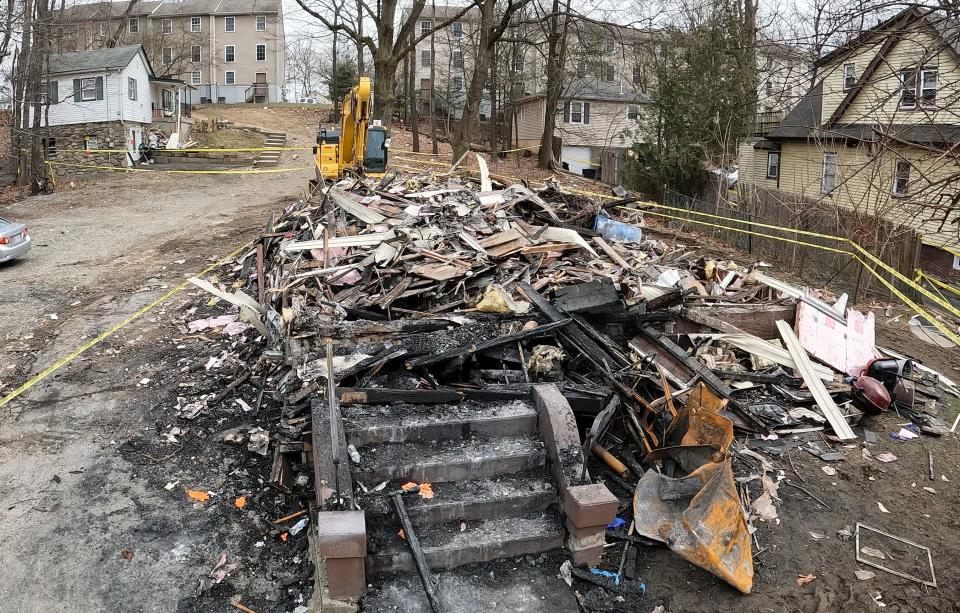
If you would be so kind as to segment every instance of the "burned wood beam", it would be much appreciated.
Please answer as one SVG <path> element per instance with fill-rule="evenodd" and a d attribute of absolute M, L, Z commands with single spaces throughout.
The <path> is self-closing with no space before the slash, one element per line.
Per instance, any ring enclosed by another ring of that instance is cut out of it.
<path fill-rule="evenodd" d="M 568 325 L 572 321 L 568 317 L 532 329 L 506 335 L 468 346 L 460 347 L 437 354 L 419 357 L 407 361 L 406 365 L 408 369 L 416 368 L 447 361 L 499 346 L 508 345 L 521 340 L 546 336 Z"/>

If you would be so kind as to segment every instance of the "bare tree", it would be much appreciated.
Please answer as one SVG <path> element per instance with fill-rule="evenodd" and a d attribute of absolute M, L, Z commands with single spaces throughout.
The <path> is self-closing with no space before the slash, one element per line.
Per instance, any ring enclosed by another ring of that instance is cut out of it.
<path fill-rule="evenodd" d="M 479 113 L 483 92 L 493 60 L 494 45 L 502 38 L 515 14 L 532 0 L 507 0 L 499 16 L 496 14 L 497 0 L 480 0 L 479 41 L 476 59 L 459 128 L 455 134 L 453 145 L 453 160 L 457 161 L 470 147 L 472 138 L 479 124 Z"/>
<path fill-rule="evenodd" d="M 408 13 L 400 21 L 400 28 L 396 28 L 398 0 L 380 0 L 374 7 L 364 0 L 357 1 L 360 12 L 358 24 L 368 19 L 374 23 L 376 37 L 367 34 L 345 21 L 335 24 L 330 19 L 330 0 L 296 0 L 299 6 L 331 31 L 344 33 L 371 53 L 375 75 L 374 86 L 374 115 L 388 127 L 392 122 L 396 97 L 395 91 L 397 71 L 401 61 L 416 48 L 417 43 L 429 36 L 429 32 L 418 35 L 414 33 L 416 23 L 425 6 L 426 0 L 414 0 Z M 472 8 L 477 0 L 473 1 L 435 27 L 444 28 L 460 18 Z"/>
<path fill-rule="evenodd" d="M 307 96 L 313 92 L 326 71 L 323 58 L 319 51 L 313 38 L 306 37 L 298 39 L 287 45 L 287 65 L 288 77 L 297 83 L 301 96 Z M 336 68 L 332 66 L 328 74 L 336 74 Z"/>

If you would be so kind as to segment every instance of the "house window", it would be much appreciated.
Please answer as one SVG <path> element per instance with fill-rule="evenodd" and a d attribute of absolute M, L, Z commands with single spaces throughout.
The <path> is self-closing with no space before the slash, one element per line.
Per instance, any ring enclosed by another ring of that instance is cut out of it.
<path fill-rule="evenodd" d="M 913 69 L 906 69 L 901 71 L 900 77 L 901 81 L 901 85 L 900 108 L 911 109 L 916 107 L 917 72 Z"/>
<path fill-rule="evenodd" d="M 137 80 L 134 78 L 128 78 L 128 99 L 133 101 L 137 101 Z"/>
<path fill-rule="evenodd" d="M 605 42 L 605 47 L 606 53 L 610 54 L 615 52 L 616 48 L 616 41 L 612 38 L 608 38 Z"/>
<path fill-rule="evenodd" d="M 894 170 L 894 175 L 892 189 L 892 194 L 896 196 L 906 196 L 909 187 L 911 164 L 906 160 L 899 159 L 895 161 Z"/>
<path fill-rule="evenodd" d="M 627 115 L 628 119 L 635 120 L 639 118 L 639 105 L 629 105 L 628 108 Z"/>
<path fill-rule="evenodd" d="M 266 16 L 261 15 L 256 17 L 256 31 L 266 31 L 267 20 Z"/>
<path fill-rule="evenodd" d="M 923 105 L 930 105 L 936 101 L 938 85 L 938 71 L 935 67 L 930 69 L 924 69 L 921 71 L 920 86 L 920 98 Z"/>
<path fill-rule="evenodd" d="M 139 33 L 139 18 L 130 18 L 128 24 L 128 29 L 130 33 Z"/>
<path fill-rule="evenodd" d="M 225 45 L 225 62 L 235 62 L 235 45 Z"/>
<path fill-rule="evenodd" d="M 161 19 L 162 34 L 172 34 L 172 19 L 168 18 Z"/>
<path fill-rule="evenodd" d="M 780 152 L 768 152 L 766 177 L 772 179 L 776 179 L 779 177 L 780 163 Z"/>
<path fill-rule="evenodd" d="M 665 60 L 668 56 L 668 47 L 667 43 L 659 43 L 658 48 L 659 55 Z"/>
<path fill-rule="evenodd" d="M 230 85 L 235 84 L 235 71 L 225 71 L 225 84 Z"/>
<path fill-rule="evenodd" d="M 106 37 L 108 34 L 108 24 L 105 22 L 101 22 L 99 25 L 99 35 L 102 37 Z"/>
<path fill-rule="evenodd" d="M 89 151 L 94 151 L 99 149 L 99 145 L 98 138 L 94 136 L 85 135 L 83 138 L 84 150 Z"/>
<path fill-rule="evenodd" d="M 171 65 L 173 62 L 173 47 L 162 47 L 162 63 L 165 65 Z"/>
<path fill-rule="evenodd" d="M 45 149 L 46 153 L 46 159 L 57 159 L 57 145 L 56 138 L 52 137 L 46 139 L 46 145 Z"/>
<path fill-rule="evenodd" d="M 429 35 L 432 31 L 432 21 L 425 20 L 420 22 L 421 30 L 421 35 Z"/>
<path fill-rule="evenodd" d="M 584 102 L 574 101 L 570 103 L 570 124 L 581 124 L 585 123 L 584 118 Z"/>
<path fill-rule="evenodd" d="M 199 85 L 201 82 L 201 71 L 192 71 L 191 76 L 191 85 Z"/>
<path fill-rule="evenodd" d="M 601 70 L 601 80 L 607 82 L 614 82 L 616 77 L 615 76 L 615 67 L 611 64 L 603 64 Z"/>
<path fill-rule="evenodd" d="M 256 61 L 266 61 L 266 44 L 257 44 L 256 47 Z"/>
<path fill-rule="evenodd" d="M 522 53 L 519 52 L 513 57 L 512 68 L 515 73 L 522 73 L 524 68 L 524 57 Z"/>
<path fill-rule="evenodd" d="M 458 39 L 462 38 L 463 34 L 463 23 L 456 20 L 452 25 L 453 38 Z"/>
<path fill-rule="evenodd" d="M 843 88 L 845 91 L 853 88 L 856 83 L 857 79 L 855 71 L 855 64 L 845 64 L 843 68 Z"/>
<path fill-rule="evenodd" d="M 454 91 L 462 91 L 464 87 L 464 80 L 462 76 L 453 76 L 453 87 Z"/>
<path fill-rule="evenodd" d="M 526 106 L 522 105 L 518 107 L 517 112 L 517 121 L 520 122 L 524 121 L 525 117 L 525 107 Z"/>
<path fill-rule="evenodd" d="M 430 49 L 421 49 L 421 67 L 430 67 L 432 59 L 432 54 Z"/>
<path fill-rule="evenodd" d="M 956 270 L 960 270 L 960 255 L 954 255 L 953 260 L 953 269 Z"/>
<path fill-rule="evenodd" d="M 47 83 L 46 101 L 50 104 L 57 104 L 59 101 L 59 81 L 53 80 Z"/>
<path fill-rule="evenodd" d="M 452 63 L 454 68 L 464 68 L 464 55 L 462 51 L 454 51 L 452 55 Z"/>
<path fill-rule="evenodd" d="M 197 16 L 193 16 L 195 17 L 191 17 L 191 32 L 201 32 L 201 17 Z"/>
<path fill-rule="evenodd" d="M 96 82 L 96 78 L 84 78 L 79 80 L 81 88 L 80 97 L 81 101 L 93 101 L 97 99 Z"/>
<path fill-rule="evenodd" d="M 169 90 L 162 90 L 162 107 L 164 111 L 173 112 L 173 92 Z"/>
<path fill-rule="evenodd" d="M 767 80 L 765 84 L 765 94 L 768 96 L 772 96 L 774 90 L 772 81 L 768 80 Z"/>
<path fill-rule="evenodd" d="M 195 63 L 201 62 L 201 45 L 192 45 L 191 56 L 191 61 Z"/>
<path fill-rule="evenodd" d="M 579 61 L 578 64 L 576 74 L 577 78 L 586 78 L 587 72 L 587 65 L 586 61 Z"/>
<path fill-rule="evenodd" d="M 787 98 L 791 98 L 793 94 L 793 88 L 791 83 L 787 83 L 785 93 Z"/>
<path fill-rule="evenodd" d="M 638 64 L 633 66 L 633 71 L 632 80 L 633 84 L 641 84 L 643 80 L 643 74 L 642 67 Z"/>
<path fill-rule="evenodd" d="M 236 18 L 232 16 L 224 17 L 224 32 L 236 32 Z"/>
<path fill-rule="evenodd" d="M 830 194 L 836 189 L 836 183 L 838 164 L 837 153 L 824 153 L 823 158 L 821 185 L 821 192 L 825 194 Z"/>
<path fill-rule="evenodd" d="M 774 59 L 772 55 L 767 55 L 766 58 L 766 69 L 768 70 L 772 70 L 774 65 Z"/>

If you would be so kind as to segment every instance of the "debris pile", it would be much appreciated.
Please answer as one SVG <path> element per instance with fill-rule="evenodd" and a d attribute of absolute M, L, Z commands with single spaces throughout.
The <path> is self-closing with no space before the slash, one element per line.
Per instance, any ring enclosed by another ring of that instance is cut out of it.
<path fill-rule="evenodd" d="M 450 175 L 389 175 L 379 181 L 349 179 L 322 189 L 273 220 L 231 270 L 216 281 L 191 280 L 229 309 L 207 308 L 205 316 L 186 324 L 192 334 L 214 329 L 247 344 L 209 359 L 208 370 L 234 360 L 238 373 L 222 391 L 183 397 L 180 412 L 186 421 L 231 398 L 230 391 L 256 381 L 254 396 L 233 400 L 236 411 L 273 419 L 224 438 L 272 459 L 270 486 L 288 495 L 301 493 L 313 463 L 313 487 L 322 508 L 363 509 L 374 495 L 394 501 L 408 536 L 412 536 L 399 491 L 380 491 L 341 475 L 349 462 L 361 463 L 357 449 L 346 447 L 337 399 L 385 406 L 428 401 L 455 404 L 469 398 L 523 398 L 535 384 L 553 382 L 570 402 L 581 428 L 588 465 L 584 480 L 603 481 L 622 501 L 620 516 L 605 536 L 624 545 L 597 574 L 567 568 L 564 576 L 619 593 L 639 594 L 626 563 L 630 546 L 658 542 L 748 594 L 752 587 L 756 522 L 778 523 L 779 488 L 792 485 L 827 506 L 809 490 L 784 478 L 770 463 L 798 447 L 829 463 L 844 459 L 849 443 L 877 436 L 869 430 L 869 414 L 895 410 L 915 424 L 890 436 L 938 435 L 950 429 L 936 414 L 942 394 L 960 395 L 957 385 L 901 354 L 875 346 L 874 317 L 846 307 L 846 297 L 800 289 L 768 275 L 768 264 L 723 261 L 644 233 L 643 205 L 625 193 L 602 204 L 551 185 L 537 191 L 523 185 L 495 185 L 484 172 L 479 179 Z M 414 492 L 434 494 L 424 483 Z"/>

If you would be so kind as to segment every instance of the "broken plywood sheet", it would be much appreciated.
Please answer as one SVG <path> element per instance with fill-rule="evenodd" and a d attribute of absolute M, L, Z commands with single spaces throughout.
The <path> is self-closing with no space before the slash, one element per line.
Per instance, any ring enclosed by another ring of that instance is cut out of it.
<path fill-rule="evenodd" d="M 425 277 L 437 281 L 444 281 L 464 276 L 466 269 L 450 264 L 438 264 L 417 265 L 411 268 L 411 273 L 416 275 Z"/>
<path fill-rule="evenodd" d="M 800 302 L 797 309 L 796 322 L 796 333 L 801 345 L 814 357 L 838 370 L 852 376 L 858 376 L 875 354 L 875 318 L 873 313 L 864 314 L 852 309 L 847 310 L 846 325 L 804 302 Z"/>

